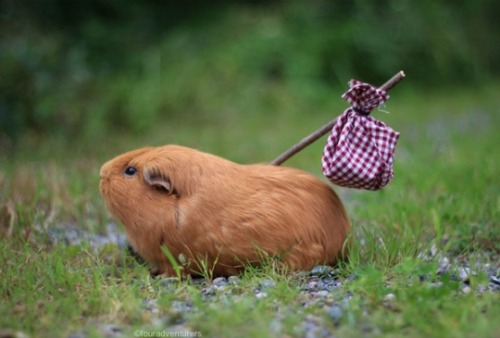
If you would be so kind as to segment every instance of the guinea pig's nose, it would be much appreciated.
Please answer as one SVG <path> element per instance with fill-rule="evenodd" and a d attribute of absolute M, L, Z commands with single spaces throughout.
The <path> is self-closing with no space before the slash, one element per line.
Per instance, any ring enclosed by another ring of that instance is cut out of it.
<path fill-rule="evenodd" d="M 100 178 L 102 181 L 105 177 L 109 176 L 106 164 L 104 164 L 100 169 L 99 175 L 100 173 Z"/>
<path fill-rule="evenodd" d="M 100 175 L 101 177 L 105 176 L 109 176 L 109 175 L 113 168 L 114 167 L 117 165 L 113 163 L 116 161 L 110 160 L 106 161 L 108 162 L 103 163 L 100 169 Z"/>

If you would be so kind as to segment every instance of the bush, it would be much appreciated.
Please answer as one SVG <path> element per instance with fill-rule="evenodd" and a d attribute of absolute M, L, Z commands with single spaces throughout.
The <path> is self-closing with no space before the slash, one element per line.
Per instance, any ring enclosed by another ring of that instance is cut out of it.
<path fill-rule="evenodd" d="M 493 33 L 499 4 L 491 0 L 457 3 L 445 1 L 333 1 L 321 0 L 313 2 L 285 1 L 269 5 L 249 2 L 236 5 L 224 2 L 198 7 L 167 2 L 136 2 L 124 7 L 121 1 L 96 0 L 81 2 L 50 0 L 42 2 L 11 2 L 2 6 L 0 48 L 0 133 L 0 145 L 11 144 L 26 135 L 94 136 L 118 128 L 125 131 L 142 132 L 163 117 L 191 116 L 195 121 L 229 108 L 237 111 L 250 104 L 256 109 L 272 109 L 267 91 L 279 89 L 280 93 L 304 99 L 324 100 L 332 86 L 344 85 L 351 77 L 379 84 L 400 69 L 405 69 L 415 85 L 432 86 L 471 84 L 493 79 L 498 75 L 500 55 Z"/>

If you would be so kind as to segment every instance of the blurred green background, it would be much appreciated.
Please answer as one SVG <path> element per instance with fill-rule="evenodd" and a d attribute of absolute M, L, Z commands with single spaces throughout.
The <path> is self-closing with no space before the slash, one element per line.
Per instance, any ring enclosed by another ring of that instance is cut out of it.
<path fill-rule="evenodd" d="M 276 336 L 276 318 L 284 327 L 282 335 L 301 335 L 294 328 L 298 322 L 309 323 L 310 314 L 326 315 L 323 302 L 305 308 L 302 296 L 302 279 L 277 278 L 277 286 L 266 299 L 255 299 L 252 272 L 242 290 L 214 302 L 204 302 L 199 288 L 176 286 L 173 294 L 144 285 L 147 269 L 125 265 L 125 253 L 113 246 L 90 254 L 85 239 L 95 235 L 109 237 L 108 224 L 115 224 L 99 195 L 99 167 L 118 153 L 145 146 L 175 143 L 193 147 L 242 163 L 267 162 L 312 131 L 339 115 L 348 105 L 340 98 L 351 78 L 379 85 L 402 69 L 408 76 L 390 92 L 391 98 L 383 109 L 391 114 L 374 111 L 373 115 L 401 133 L 394 163 L 395 178 L 388 187 L 375 193 L 335 187 L 346 207 L 353 227 L 353 249 L 341 275 L 360 277 L 340 279 L 340 295 L 351 293 L 337 336 L 432 336 L 482 337 L 498 335 L 498 295 L 485 293 L 487 275 L 471 273 L 467 295 L 448 275 L 420 278 L 441 265 L 441 258 L 449 257 L 455 267 L 470 266 L 472 272 L 487 262 L 498 278 L 500 245 L 500 159 L 498 155 L 500 116 L 500 0 L 404 0 L 204 1 L 116 0 L 0 0 L 0 248 L 0 305 L 0 327 L 21 330 L 32 336 L 64 336 L 101 323 L 115 323 L 124 328 L 147 327 L 172 315 L 170 305 L 193 298 L 194 311 L 178 318 L 205 336 L 223 336 L 233 332 L 257 332 L 256 337 Z M 285 163 L 321 177 L 321 155 L 325 141 L 318 141 Z M 63 245 L 50 234 L 82 232 L 82 247 Z M 145 304 L 157 296 L 162 310 L 158 319 Z M 387 301 L 386 292 L 395 292 L 395 302 Z M 331 317 L 326 328 L 334 329 Z"/>
<path fill-rule="evenodd" d="M 350 0 L 280 1 L 203 1 L 39 0 L 1 0 L 0 7 L 0 150 L 5 155 L 55 142 L 71 148 L 74 144 L 107 142 L 115 135 L 130 135 L 145 139 L 150 130 L 164 126 L 186 128 L 194 123 L 211 129 L 230 128 L 231 124 L 249 123 L 248 116 L 269 118 L 284 110 L 290 117 L 328 110 L 333 118 L 345 108 L 339 97 L 349 79 L 354 78 L 379 85 L 402 68 L 408 76 L 404 86 L 423 93 L 435 89 L 446 91 L 458 87 L 471 87 L 497 80 L 500 73 L 500 46 L 498 42 L 500 2 L 491 0 L 469 1 Z M 165 143 L 182 143 L 165 136 Z M 254 134 L 259 134 L 259 122 L 255 122 Z M 180 140 L 195 146 L 196 141 Z M 286 132 L 277 128 L 277 134 Z M 294 139 L 305 135 L 293 135 Z"/>

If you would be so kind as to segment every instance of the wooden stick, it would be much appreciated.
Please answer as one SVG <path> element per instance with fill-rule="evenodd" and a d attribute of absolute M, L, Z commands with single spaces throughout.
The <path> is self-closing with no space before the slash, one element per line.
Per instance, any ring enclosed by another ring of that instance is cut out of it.
<path fill-rule="evenodd" d="M 274 165 L 279 166 L 291 157 L 323 136 L 329 132 L 333 127 L 337 119 L 336 117 L 335 119 L 329 122 L 314 132 L 302 139 L 301 141 L 294 145 L 271 162 L 270 161 L 270 165 Z M 400 71 L 379 88 L 387 92 L 389 90 L 402 80 L 405 76 L 404 72 Z"/>
<path fill-rule="evenodd" d="M 380 87 L 380 89 L 385 91 L 386 92 L 390 90 L 391 89 L 405 77 L 405 75 L 404 71 L 401 71 L 396 74 L 390 79 Z"/>

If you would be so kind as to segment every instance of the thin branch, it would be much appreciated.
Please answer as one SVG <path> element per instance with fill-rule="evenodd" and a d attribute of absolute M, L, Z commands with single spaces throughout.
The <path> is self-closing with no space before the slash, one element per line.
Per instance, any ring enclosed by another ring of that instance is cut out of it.
<path fill-rule="evenodd" d="M 334 119 L 323 126 L 314 132 L 304 138 L 279 156 L 269 164 L 279 166 L 291 157 L 320 138 L 326 134 L 331 131 L 337 119 Z M 379 88 L 387 92 L 389 90 L 402 80 L 405 76 L 404 72 L 400 71 Z"/>

